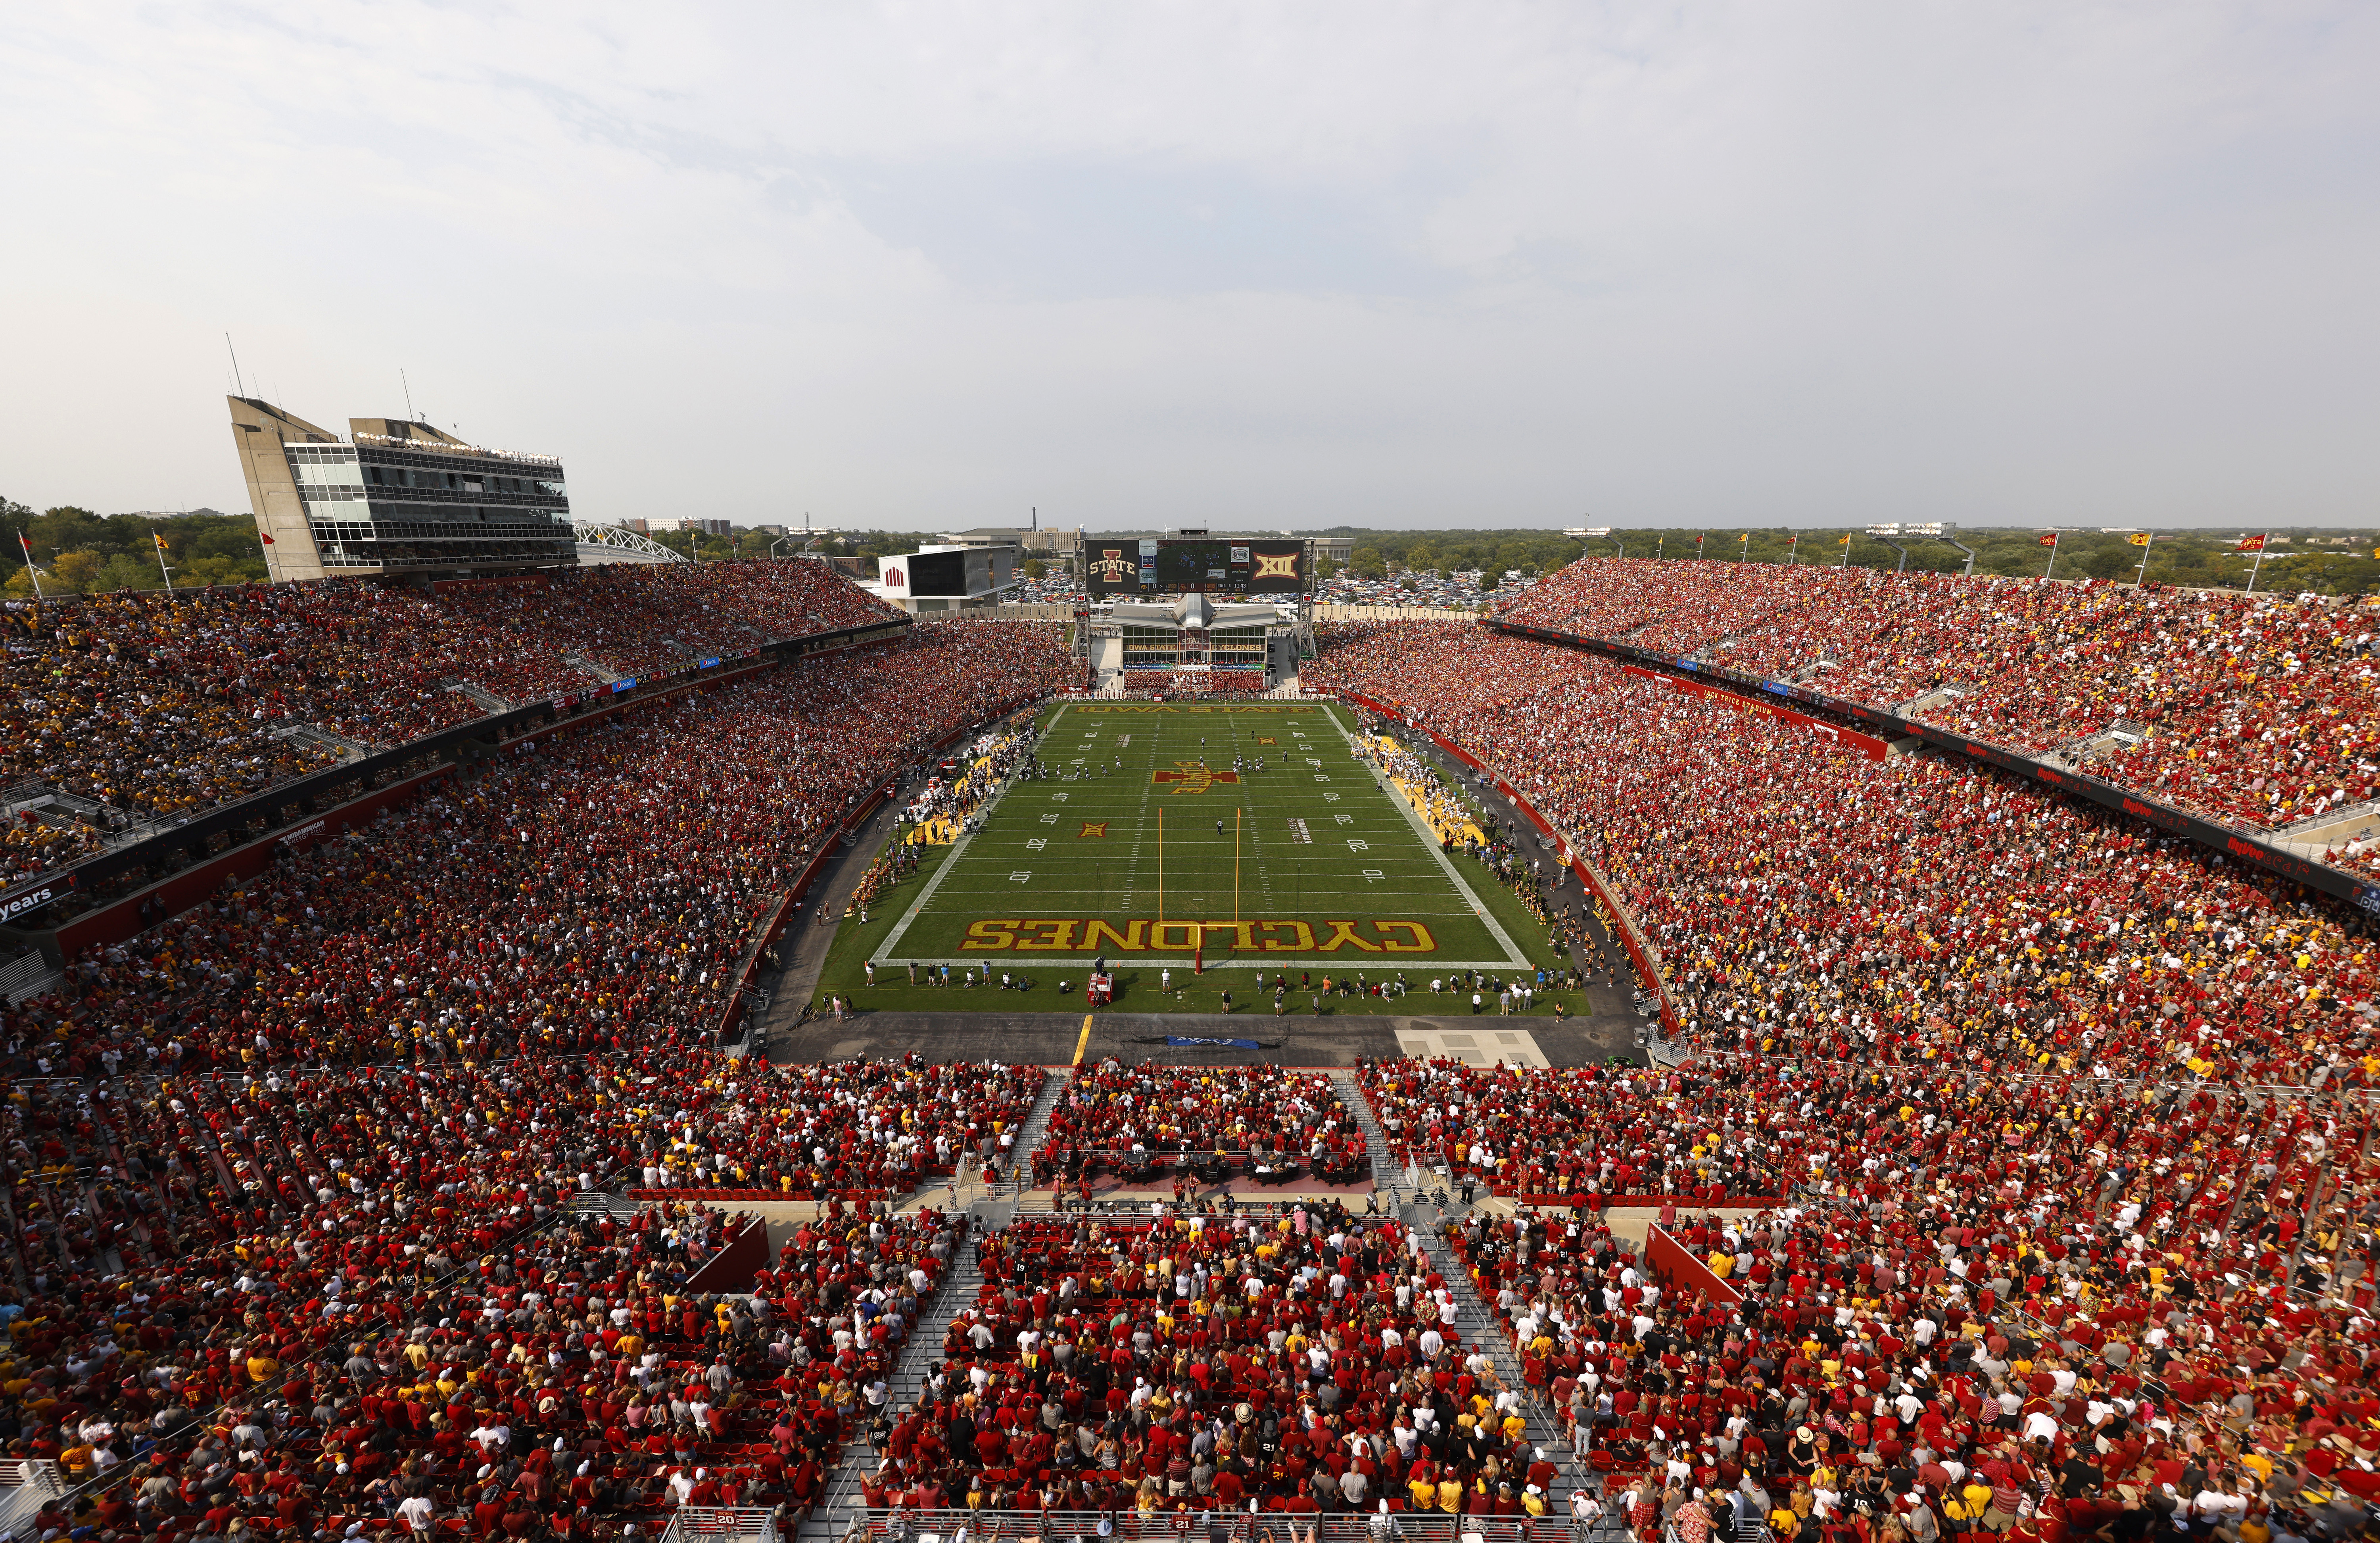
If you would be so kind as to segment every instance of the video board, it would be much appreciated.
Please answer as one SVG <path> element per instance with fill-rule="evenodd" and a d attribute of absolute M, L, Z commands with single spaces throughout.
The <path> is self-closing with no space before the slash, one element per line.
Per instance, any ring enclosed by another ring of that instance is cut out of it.
<path fill-rule="evenodd" d="M 1297 594 L 1307 589 L 1310 565 L 1309 542 L 1293 539 L 1197 538 L 1110 538 L 1087 540 L 1087 588 L 1095 597 L 1123 599 L 1164 593 Z"/>

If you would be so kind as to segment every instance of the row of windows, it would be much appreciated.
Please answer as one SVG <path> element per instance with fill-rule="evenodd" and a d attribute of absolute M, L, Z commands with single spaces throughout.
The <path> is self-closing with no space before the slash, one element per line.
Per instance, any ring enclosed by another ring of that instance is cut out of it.
<path fill-rule="evenodd" d="M 458 523 L 432 523 L 382 519 L 366 522 L 351 520 L 309 520 L 318 543 L 325 540 L 413 539 L 422 538 L 476 541 L 530 541 L 548 545 L 576 545 L 575 537 L 557 540 L 551 529 L 502 522 L 465 526 Z"/>
<path fill-rule="evenodd" d="M 558 479 L 476 474 L 478 470 L 459 472 L 364 465 L 362 480 L 369 486 L 553 498 L 565 496 L 565 485 Z"/>
<path fill-rule="evenodd" d="M 551 472 L 530 471 L 529 475 L 561 475 L 561 466 L 558 461 L 516 460 L 512 458 L 394 450 L 373 446 L 361 448 L 360 454 L 367 464 L 411 466 L 480 473 L 501 466 L 528 465 L 532 467 L 542 464 L 552 468 Z"/>
<path fill-rule="evenodd" d="M 560 510 L 499 505 L 465 505 L 392 500 L 382 496 L 368 502 L 358 489 L 322 494 L 308 490 L 305 498 L 309 516 L 336 518 L 404 518 L 415 521 L 440 520 L 456 523 L 499 524 L 552 534 L 568 526 Z"/>
<path fill-rule="evenodd" d="M 471 505 L 453 504 L 448 490 L 375 487 L 352 491 L 370 499 L 378 506 L 398 506 L 411 511 L 445 507 L 479 507 L 478 500 L 492 500 L 490 506 L 501 507 L 513 518 L 549 518 L 558 523 L 567 521 L 566 505 L 555 507 L 551 495 L 509 493 L 499 492 L 462 490 L 475 501 Z"/>

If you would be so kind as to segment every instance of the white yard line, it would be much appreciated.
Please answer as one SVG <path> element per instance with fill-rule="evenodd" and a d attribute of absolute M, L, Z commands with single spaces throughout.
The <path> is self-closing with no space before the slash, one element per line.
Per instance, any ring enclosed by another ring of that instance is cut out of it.
<path fill-rule="evenodd" d="M 1426 850 L 1436 859 L 1442 871 L 1458 894 L 1468 900 L 1474 913 L 1508 954 L 1508 958 L 1498 963 L 1500 967 L 1536 968 L 1463 879 L 1441 847 L 1437 832 L 1429 828 L 1410 803 L 1391 784 L 1384 772 L 1356 751 L 1355 741 L 1336 712 L 1325 709 L 1324 715 L 1342 735 L 1352 759 L 1370 772 L 1381 795 L 1403 814 Z M 1448 967 L 1487 967 L 1463 964 Z"/>
<path fill-rule="evenodd" d="M 911 925 L 915 922 L 971 844 L 975 831 L 965 831 L 953 844 L 951 851 L 926 883 L 916 901 L 877 949 L 877 963 L 957 963 L 953 961 L 906 960 L 894 957 L 894 950 Z M 983 818 L 977 828 L 989 825 L 991 810 L 1003 799 L 1014 780 L 1014 772 L 981 808 Z M 1058 726 L 1071 710 L 1071 704 L 1063 705 L 1042 735 L 1045 740 Z"/>

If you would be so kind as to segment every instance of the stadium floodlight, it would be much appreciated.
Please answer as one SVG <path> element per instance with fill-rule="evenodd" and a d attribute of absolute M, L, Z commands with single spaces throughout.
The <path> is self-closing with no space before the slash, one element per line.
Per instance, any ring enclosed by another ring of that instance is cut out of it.
<path fill-rule="evenodd" d="M 1897 538 L 1899 534 L 1899 527 L 1870 527 L 1864 532 L 1871 539 L 1891 547 L 1900 553 L 1896 573 L 1905 572 L 1908 551 Z"/>

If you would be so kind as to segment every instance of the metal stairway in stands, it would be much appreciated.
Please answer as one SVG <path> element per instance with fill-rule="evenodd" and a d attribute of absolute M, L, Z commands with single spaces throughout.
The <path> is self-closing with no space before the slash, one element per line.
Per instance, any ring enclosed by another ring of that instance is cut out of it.
<path fill-rule="evenodd" d="M 1337 1070 L 1330 1074 L 1342 1101 L 1347 1105 L 1366 1136 L 1375 1190 L 1382 1198 L 1384 1209 L 1397 1215 L 1402 1172 L 1392 1155 L 1383 1128 L 1363 1091 L 1356 1073 L 1352 1070 Z"/>
<path fill-rule="evenodd" d="M 1542 1450 L 1556 1467 L 1560 1493 L 1548 1496 L 1549 1513 L 1560 1514 L 1559 1502 L 1588 1480 L 1587 1469 L 1572 1453 L 1569 1440 L 1557 1425 L 1544 1396 L 1524 1382 L 1520 1357 L 1500 1313 L 1478 1294 L 1470 1275 L 1442 1236 L 1432 1240 L 1433 1262 L 1439 1264 L 1456 1306 L 1456 1328 L 1463 1345 L 1486 1348 L 1504 1386 L 1519 1391 L 1529 1440 Z"/>
<path fill-rule="evenodd" d="M 905 1339 L 902 1354 L 888 1380 L 888 1403 L 895 1415 L 917 1402 L 930 1367 L 941 1358 L 945 1335 L 959 1313 L 977 1305 L 983 1278 L 976 1260 L 975 1238 L 1005 1225 L 1014 1215 L 1014 1203 L 979 1200 L 967 1207 L 974 1224 L 970 1235 L 958 1241 L 947 1275 Z M 846 1439 L 842 1458 L 821 1488 L 822 1500 L 815 1514 L 799 1525 L 799 1538 L 841 1537 L 852 1510 L 860 1504 L 861 1482 L 879 1464 L 861 1433 Z M 1073 1081 L 1073 1068 L 1054 1069 L 1019 1130 L 1010 1155 L 1013 1167 L 1027 1174 L 1052 1113 Z"/>
<path fill-rule="evenodd" d="M 1455 1328 L 1465 1346 L 1485 1346 L 1504 1386 L 1520 1391 L 1528 1439 L 1553 1461 L 1563 1495 L 1549 1498 L 1549 1512 L 1559 1513 L 1553 1502 L 1585 1481 L 1585 1466 L 1576 1462 L 1545 1400 L 1524 1382 L 1520 1359 L 1500 1314 L 1479 1296 L 1469 1276 L 1442 1237 L 1432 1237 L 1433 1263 L 1446 1279 L 1457 1310 Z M 1332 1072 L 1331 1075 L 1367 1138 L 1376 1189 L 1395 1196 L 1403 1174 L 1390 1151 L 1385 1133 L 1354 1070 Z M 1431 1226 L 1418 1218 L 1439 1216 L 1434 1209 L 1419 1205 L 1394 1209 L 1417 1227 Z"/>

